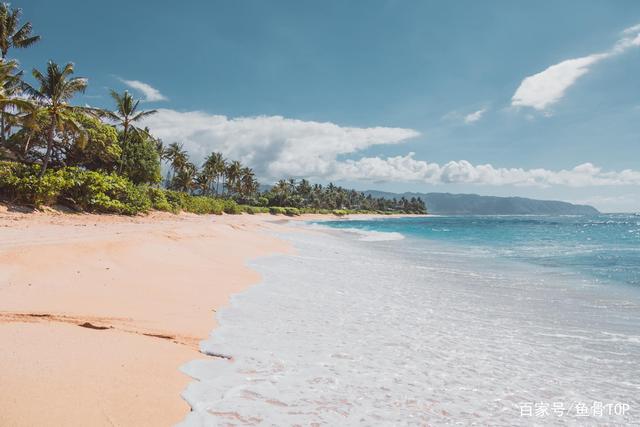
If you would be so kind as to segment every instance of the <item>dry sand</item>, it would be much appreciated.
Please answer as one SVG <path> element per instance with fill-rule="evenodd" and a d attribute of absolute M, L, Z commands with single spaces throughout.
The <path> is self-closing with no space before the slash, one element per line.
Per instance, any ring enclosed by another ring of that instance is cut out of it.
<path fill-rule="evenodd" d="M 267 231 L 282 227 L 282 218 L 261 215 L 207 216 L 157 214 L 133 218 L 110 216 L 10 212 L 0 206 L 0 420 L 0 426 L 168 426 L 179 422 L 190 409 L 179 395 L 191 379 L 178 370 L 183 363 L 205 356 L 198 352 L 198 342 L 206 338 L 215 325 L 215 310 L 227 303 L 229 296 L 260 280 L 259 275 L 245 266 L 246 259 L 290 250 L 287 244 L 271 236 Z"/>

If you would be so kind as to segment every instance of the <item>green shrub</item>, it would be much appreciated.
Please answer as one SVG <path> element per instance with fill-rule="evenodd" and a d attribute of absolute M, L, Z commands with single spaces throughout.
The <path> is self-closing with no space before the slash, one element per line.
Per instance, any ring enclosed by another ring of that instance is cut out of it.
<path fill-rule="evenodd" d="M 285 209 L 281 207 L 270 207 L 269 209 L 269 213 L 273 215 L 284 214 L 285 214 Z"/>
<path fill-rule="evenodd" d="M 132 215 L 143 212 L 147 212 L 151 206 L 151 202 L 146 192 L 134 185 L 126 179 L 113 173 L 109 174 L 103 172 L 89 171 L 73 167 L 69 167 L 58 170 L 48 170 L 42 178 L 38 177 L 40 167 L 36 165 L 27 165 L 10 162 L 0 162 L 0 197 L 13 202 L 30 204 L 39 207 L 44 205 L 61 204 L 91 212 L 112 213 Z"/>
<path fill-rule="evenodd" d="M 183 203 L 182 210 L 192 213 L 199 214 L 215 214 L 219 215 L 223 213 L 224 209 L 224 204 L 222 200 L 204 196 L 190 196 L 184 193 L 183 198 Z"/>
<path fill-rule="evenodd" d="M 161 180 L 161 163 L 156 144 L 156 142 L 141 133 L 130 133 L 127 138 L 127 142 L 122 144 L 122 153 L 120 157 L 120 163 L 118 167 L 119 173 L 125 176 L 135 184 L 158 184 Z"/>
<path fill-rule="evenodd" d="M 273 215 L 299 216 L 301 214 L 301 210 L 297 208 L 291 207 L 268 207 L 268 212 Z"/>
<path fill-rule="evenodd" d="M 242 204 L 244 205 L 239 205 L 239 209 L 240 208 L 242 212 L 250 214 L 253 214 L 251 215 L 258 213 L 257 208 L 256 208 L 253 206 Z"/>
<path fill-rule="evenodd" d="M 243 205 L 239 207 L 241 207 L 242 211 L 247 213 L 250 214 L 269 213 L 270 209 L 266 207 L 254 206 Z"/>
<path fill-rule="evenodd" d="M 332 211 L 333 215 L 340 216 L 344 216 L 349 214 L 350 213 L 346 210 L 338 209 Z"/>
<path fill-rule="evenodd" d="M 156 210 L 170 212 L 174 213 L 178 213 L 179 209 L 176 205 L 170 203 L 167 198 L 165 190 L 159 188 L 147 187 L 147 193 L 150 199 L 152 208 Z"/>
<path fill-rule="evenodd" d="M 64 176 L 60 173 L 50 173 L 46 174 L 41 179 L 36 176 L 39 171 L 39 167 L 33 175 L 26 176 L 18 179 L 15 189 L 18 196 L 18 201 L 30 204 L 36 207 L 40 207 L 44 205 L 50 205 L 59 202 L 62 192 L 70 187 L 72 183 L 66 180 Z"/>
<path fill-rule="evenodd" d="M 37 178 L 40 168 L 37 166 L 5 161 L 0 161 L 0 197 L 5 200 L 12 202 L 29 204 L 39 206 L 47 202 L 54 202 L 59 192 L 57 180 L 51 179 L 41 182 Z"/>
<path fill-rule="evenodd" d="M 136 186 L 125 178 L 114 173 L 107 174 L 103 172 L 89 171 L 69 167 L 51 173 L 47 172 L 41 181 L 46 181 L 49 175 L 58 175 L 62 177 L 62 181 L 56 181 L 59 186 L 58 203 L 71 204 L 83 210 L 91 212 L 112 213 L 131 215 L 147 212 L 151 207 L 151 201 L 145 190 Z"/>
<path fill-rule="evenodd" d="M 171 207 L 173 212 L 178 212 L 184 209 L 185 203 L 187 196 L 185 193 L 169 190 L 161 190 L 164 194 L 167 201 Z"/>
<path fill-rule="evenodd" d="M 284 209 L 285 213 L 285 215 L 290 216 L 299 216 L 300 214 L 300 212 L 298 208 L 288 207 Z"/>
<path fill-rule="evenodd" d="M 231 200 L 224 200 L 223 203 L 223 211 L 228 214 L 240 214 L 242 213 L 242 209 L 235 201 Z"/>

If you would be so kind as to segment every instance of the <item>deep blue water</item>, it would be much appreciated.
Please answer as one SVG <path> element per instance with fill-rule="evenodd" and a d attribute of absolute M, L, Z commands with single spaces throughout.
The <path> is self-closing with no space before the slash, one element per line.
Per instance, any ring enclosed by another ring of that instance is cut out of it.
<path fill-rule="evenodd" d="M 488 256 L 511 259 L 546 267 L 568 270 L 589 276 L 600 282 L 616 282 L 640 286 L 640 216 L 629 214 L 604 214 L 595 216 L 441 216 L 402 218 L 389 218 L 366 220 L 328 221 L 321 224 L 337 228 L 400 233 L 411 240 L 426 243 L 435 241 L 446 242 L 462 250 L 472 250 Z"/>

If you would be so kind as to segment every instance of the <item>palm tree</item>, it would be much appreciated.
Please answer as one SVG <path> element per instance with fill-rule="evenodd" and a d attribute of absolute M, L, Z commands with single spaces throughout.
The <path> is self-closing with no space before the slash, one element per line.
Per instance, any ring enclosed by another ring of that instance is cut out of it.
<path fill-rule="evenodd" d="M 215 192 L 217 196 L 219 193 L 219 186 L 221 177 L 223 177 L 226 171 L 227 165 L 222 153 L 216 152 L 212 153 L 206 158 L 203 168 L 207 170 L 207 173 L 212 175 L 212 176 L 216 181 Z"/>
<path fill-rule="evenodd" d="M 159 139 L 155 139 L 156 150 L 161 161 L 165 159 L 166 157 L 166 148 L 162 140 L 158 138 Z"/>
<path fill-rule="evenodd" d="M 258 183 L 256 179 L 255 180 L 255 175 L 252 169 L 247 167 L 243 167 L 241 171 L 240 182 L 239 191 L 240 189 L 240 194 L 246 197 L 253 195 L 258 189 Z"/>
<path fill-rule="evenodd" d="M 209 194 L 213 192 L 213 184 L 216 178 L 217 174 L 217 166 L 215 156 L 213 152 L 206 158 L 198 175 L 198 184 L 203 194 Z"/>
<path fill-rule="evenodd" d="M 200 172 L 197 173 L 194 179 L 194 185 L 196 189 L 200 191 L 200 195 L 208 195 L 211 191 L 211 187 L 212 177 L 204 167 Z"/>
<path fill-rule="evenodd" d="M 312 188 L 308 180 L 304 179 L 302 179 L 296 187 L 296 191 L 305 201 L 309 200 L 312 190 Z"/>
<path fill-rule="evenodd" d="M 190 193 L 194 186 L 194 182 L 196 178 L 197 169 L 195 165 L 187 161 L 186 161 L 173 177 L 171 184 L 171 188 L 175 190 Z"/>
<path fill-rule="evenodd" d="M 125 90 L 123 94 L 120 94 L 112 90 L 111 95 L 116 103 L 116 111 L 107 113 L 107 116 L 123 127 L 123 142 L 126 144 L 129 130 L 138 134 L 142 133 L 145 136 L 150 136 L 146 129 L 142 129 L 135 126 L 134 124 L 144 118 L 157 113 L 158 110 L 138 111 L 138 108 L 140 101 L 133 98 L 129 92 Z"/>
<path fill-rule="evenodd" d="M 47 146 L 40 173 L 42 177 L 48 166 L 54 146 L 56 130 L 69 129 L 79 134 L 81 138 L 86 138 L 86 134 L 79 123 L 73 117 L 73 113 L 84 113 L 96 116 L 102 115 L 102 111 L 93 108 L 73 106 L 68 103 L 75 94 L 84 92 L 87 86 L 87 79 L 79 77 L 69 78 L 74 72 L 74 67 L 72 63 L 68 63 L 61 69 L 54 61 L 48 61 L 46 75 L 34 68 L 32 72 L 33 76 L 41 86 L 37 89 L 24 82 L 25 91 L 39 102 L 41 110 L 49 116 L 50 122 L 47 139 Z"/>
<path fill-rule="evenodd" d="M 281 206 L 286 206 L 287 201 L 290 197 L 290 189 L 288 181 L 281 179 L 273 186 L 272 191 L 275 196 L 276 205 Z"/>
<path fill-rule="evenodd" d="M 32 26 L 30 22 L 26 22 L 21 27 L 19 23 L 22 12 L 21 8 L 11 9 L 10 3 L 2 3 L 0 6 L 0 49 L 2 60 L 4 60 L 10 48 L 26 48 L 37 42 L 41 36 L 31 34 Z"/>
<path fill-rule="evenodd" d="M 226 175 L 227 183 L 226 181 L 227 193 L 230 190 L 234 192 L 238 192 L 238 182 L 240 178 L 242 169 L 242 164 L 238 161 L 232 161 L 226 169 L 225 173 Z"/>
<path fill-rule="evenodd" d="M 176 173 L 185 166 L 188 161 L 188 156 L 187 152 L 183 148 L 183 144 L 173 142 L 167 147 L 165 151 L 164 158 L 168 161 L 171 168 L 173 172 L 174 177 Z M 166 184 L 170 184 L 173 179 L 172 178 L 167 181 L 170 181 Z"/>
<path fill-rule="evenodd" d="M 18 64 L 12 60 L 10 61 L 0 61 L 0 143 L 6 143 L 7 122 L 7 118 L 12 119 L 17 117 L 16 113 L 28 111 L 33 111 L 35 107 L 34 103 L 29 100 L 16 97 L 20 92 L 22 84 L 21 78 L 22 72 L 16 72 Z M 7 112 L 7 109 L 13 110 L 13 112 Z"/>

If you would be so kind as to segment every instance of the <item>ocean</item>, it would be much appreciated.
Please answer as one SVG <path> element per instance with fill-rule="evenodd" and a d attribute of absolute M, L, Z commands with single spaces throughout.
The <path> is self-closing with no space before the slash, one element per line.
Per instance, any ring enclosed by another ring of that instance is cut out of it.
<path fill-rule="evenodd" d="M 639 424 L 640 416 L 640 217 L 631 215 L 602 215 L 598 216 L 490 216 L 390 218 L 366 220 L 326 221 L 300 226 L 300 230 L 279 236 L 294 243 L 296 254 L 260 258 L 249 263 L 264 277 L 262 283 L 232 298 L 230 306 L 218 313 L 219 326 L 202 345 L 204 351 L 233 357 L 233 361 L 217 358 L 190 362 L 182 369 L 196 379 L 182 395 L 193 407 L 183 426 L 252 425 L 406 426 L 413 425 L 564 425 Z"/>
<path fill-rule="evenodd" d="M 482 257 L 489 256 L 522 261 L 536 265 L 560 269 L 590 276 L 600 281 L 611 281 L 640 286 L 640 215 L 626 214 L 608 214 L 594 216 L 441 216 L 358 221 L 334 221 L 324 223 L 335 228 L 397 233 L 407 237 L 412 237 L 464 246 L 465 251 L 472 250 Z"/>

